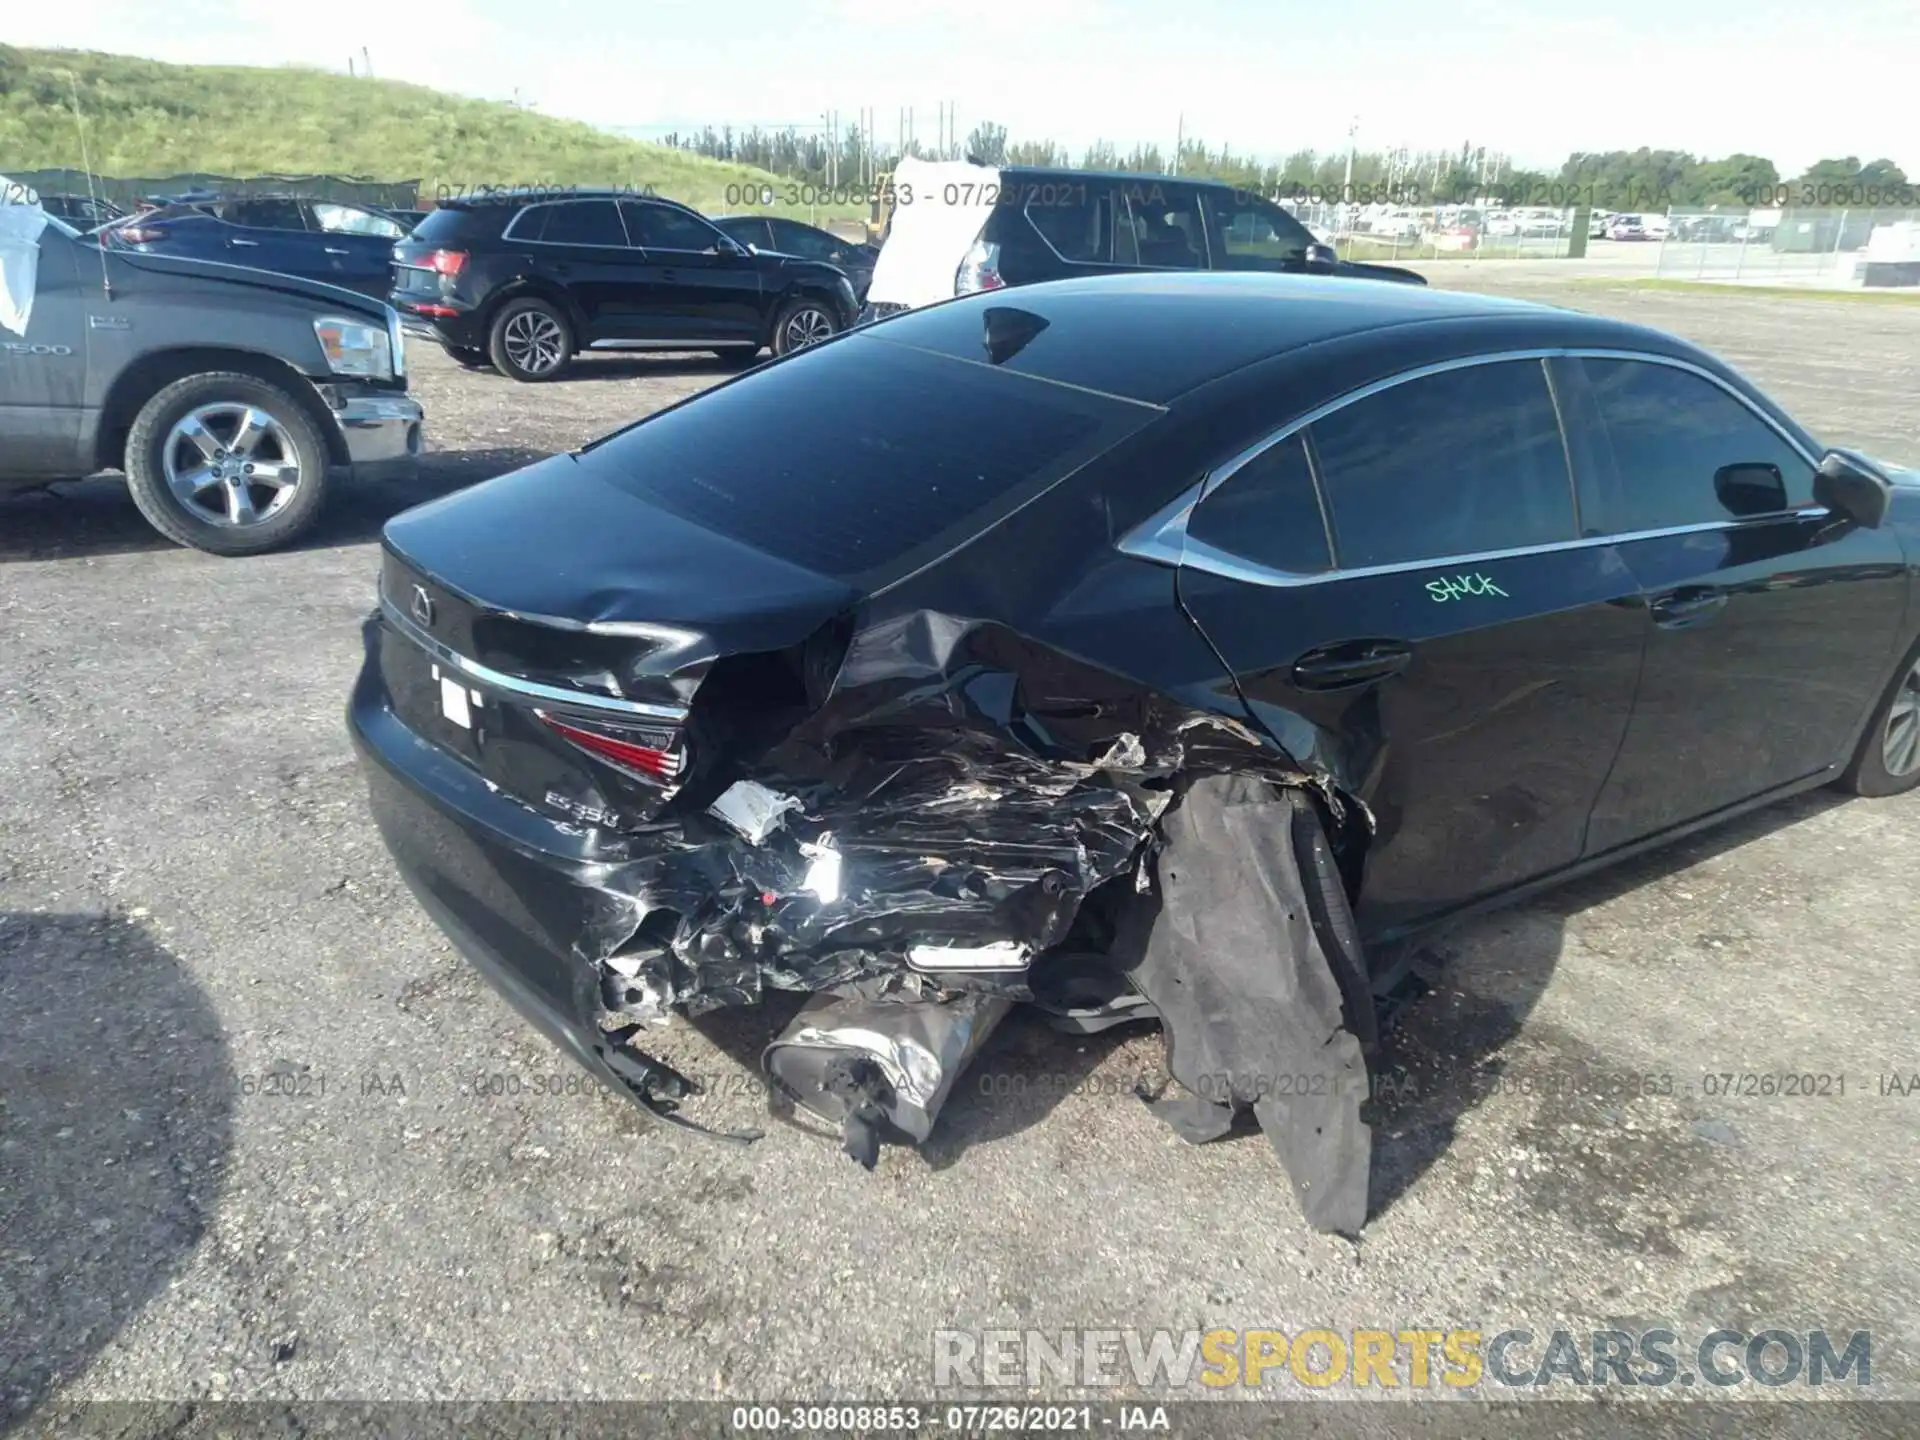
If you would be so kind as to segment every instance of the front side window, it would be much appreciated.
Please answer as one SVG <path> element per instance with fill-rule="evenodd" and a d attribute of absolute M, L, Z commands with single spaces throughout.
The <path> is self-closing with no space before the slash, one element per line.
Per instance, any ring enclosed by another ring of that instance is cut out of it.
<path fill-rule="evenodd" d="M 1647 362 L 1588 358 L 1582 361 L 1613 455 L 1618 486 L 1607 528 L 1617 534 L 1734 520 L 1811 505 L 1814 469 L 1782 436 L 1745 405 L 1713 382 L 1675 367 Z"/>
<path fill-rule="evenodd" d="M 1303 439 L 1297 434 L 1269 447 L 1228 477 L 1195 508 L 1185 529 L 1189 540 L 1278 571 L 1301 574 L 1325 571 L 1333 563 Z"/>
<path fill-rule="evenodd" d="M 1231 191 L 1209 192 L 1209 222 L 1214 238 L 1216 269 L 1274 271 L 1300 268 L 1313 238 L 1299 221 L 1274 204 Z"/>
<path fill-rule="evenodd" d="M 625 247 L 627 238 L 613 200 L 579 200 L 545 206 L 546 220 L 539 237 L 544 243 Z M 536 217 L 530 214 L 515 229 L 516 238 L 526 238 L 526 221 Z"/>
<path fill-rule="evenodd" d="M 326 202 L 316 202 L 310 208 L 315 227 L 327 233 L 362 235 L 390 239 L 405 238 L 406 230 L 393 220 L 355 206 Z"/>
<path fill-rule="evenodd" d="M 1316 421 L 1310 431 L 1332 517 L 1338 564 L 1344 569 L 1407 563 L 1574 540 L 1576 525 L 1569 474 L 1555 408 L 1540 361 L 1505 361 L 1448 370 L 1390 387 Z"/>
<path fill-rule="evenodd" d="M 621 203 L 633 244 L 642 248 L 700 252 L 714 247 L 719 239 L 714 231 L 699 219 L 672 207 L 644 202 L 629 201 Z"/>

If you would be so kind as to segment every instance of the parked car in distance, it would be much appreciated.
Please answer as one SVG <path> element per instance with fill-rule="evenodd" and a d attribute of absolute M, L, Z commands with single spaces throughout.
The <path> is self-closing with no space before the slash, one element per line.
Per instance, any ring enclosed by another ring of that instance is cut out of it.
<path fill-rule="evenodd" d="M 0 493 L 120 468 L 137 507 L 154 528 L 177 543 L 224 555 L 249 554 L 289 544 L 318 518 L 334 479 L 392 478 L 413 471 L 422 445 L 422 407 L 409 396 L 399 318 L 390 308 L 360 293 L 317 282 L 185 256 L 96 244 L 50 216 L 37 236 L 36 275 L 27 311 L 24 335 L 0 330 Z"/>
<path fill-rule="evenodd" d="M 857 300 L 864 302 L 880 249 L 875 245 L 847 241 L 825 230 L 787 218 L 754 215 L 716 216 L 712 223 L 740 244 L 760 250 L 820 261 L 846 272 Z"/>
<path fill-rule="evenodd" d="M 897 165 L 891 181 L 897 196 L 868 295 L 871 319 L 965 294 L 1077 276 L 1175 270 L 1272 271 L 1426 284 L 1415 272 L 1390 266 L 1346 261 L 1280 205 L 1225 183 L 1159 175 L 932 162 L 908 158 Z"/>
<path fill-rule="evenodd" d="M 1166 1027 L 1175 1079 L 1201 1055 L 1232 1074 L 1321 1072 L 1343 1008 L 1350 1042 L 1406 967 L 1411 934 L 1822 783 L 1882 796 L 1920 784 L 1920 482 L 1822 445 L 1728 365 L 1681 339 L 1608 318 L 1458 291 L 1284 274 L 1101 275 L 976 294 L 901 315 L 726 383 L 591 444 L 391 520 L 349 718 L 382 838 L 421 904 L 483 973 L 583 1065 L 657 1114 L 690 1092 L 683 1077 L 639 1049 L 647 1024 L 784 989 L 816 992 L 802 1018 L 857 1009 L 867 1069 L 795 1091 L 864 1154 L 856 1098 L 916 1139 L 952 1079 L 900 1071 L 895 1043 L 957 1065 L 983 1005 L 1076 992 L 1083 1022 L 1145 997 Z M 1313 1168 L 1367 1127 L 1314 1112 L 1295 1188 L 1340 1187 L 1335 1219 L 1365 1210 L 1366 1168 Z M 1320 965 L 1310 1056 L 1235 1047 L 1281 1033 L 1312 987 L 1260 977 Z M 1183 945 L 1180 918 L 1208 906 L 1200 936 L 1259 935 L 1268 943 Z M 1241 828 L 1186 824 L 1243 805 Z M 1187 968 L 1156 969 L 1163 941 Z"/>
<path fill-rule="evenodd" d="M 394 307 L 464 366 L 495 368 L 516 381 L 547 381 L 561 375 L 578 351 L 589 349 L 711 350 L 729 363 L 750 363 L 764 347 L 782 356 L 830 337 L 852 325 L 859 309 L 848 275 L 828 262 L 748 249 L 689 206 L 607 190 L 551 195 L 501 194 L 443 203 L 392 250 Z"/>
<path fill-rule="evenodd" d="M 390 285 L 392 244 L 407 233 L 400 221 L 369 207 L 290 195 L 247 195 L 167 204 L 123 220 L 102 231 L 102 242 L 115 248 L 220 261 L 342 286 L 384 300 Z"/>
<path fill-rule="evenodd" d="M 1621 213 L 1614 216 L 1608 226 L 1607 237 L 1615 241 L 1636 241 L 1650 238 L 1645 216 L 1635 213 Z"/>

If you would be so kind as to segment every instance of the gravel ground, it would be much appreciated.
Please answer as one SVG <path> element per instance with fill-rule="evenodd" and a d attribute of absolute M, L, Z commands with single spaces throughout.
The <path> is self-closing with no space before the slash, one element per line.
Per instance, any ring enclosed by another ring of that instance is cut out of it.
<path fill-rule="evenodd" d="M 1874 1394 L 1919 1395 L 1920 1097 L 1881 1094 L 1878 1076 L 1919 1071 L 1920 796 L 1873 803 L 1809 796 L 1436 940 L 1446 982 L 1405 1016 L 1391 1064 L 1408 1079 L 1377 1122 L 1376 1217 L 1359 1246 L 1304 1229 L 1276 1161 L 1258 1136 L 1191 1149 L 1125 1092 L 1161 1063 L 1155 1035 L 1068 1040 L 1017 1018 L 1000 1033 L 922 1151 L 892 1148 L 867 1176 L 807 1125 L 769 1123 L 753 1057 L 783 1016 L 754 1010 L 662 1033 L 662 1053 L 713 1087 L 700 1112 L 711 1124 L 767 1124 L 768 1139 L 742 1153 L 651 1129 L 624 1101 L 569 1082 L 569 1068 L 469 971 L 404 893 L 368 820 L 342 721 L 383 520 L 400 508 L 604 432 L 719 378 L 708 360 L 593 358 L 568 382 L 525 388 L 417 356 L 433 451 L 416 483 L 337 496 L 321 534 L 296 552 L 225 562 L 159 542 L 109 480 L 0 502 L 0 1415 L 84 1399 L 764 1398 L 928 1395 L 934 1328 L 1476 1327 L 1677 1329 L 1686 1344 L 1717 1327 L 1872 1330 Z M 1741 363 L 1824 437 L 1920 465 L 1920 310 L 1548 285 L 1524 275 L 1501 288 L 1672 327 Z M 1702 1093 L 1704 1073 L 1844 1073 L 1845 1095 L 1736 1099 Z"/>

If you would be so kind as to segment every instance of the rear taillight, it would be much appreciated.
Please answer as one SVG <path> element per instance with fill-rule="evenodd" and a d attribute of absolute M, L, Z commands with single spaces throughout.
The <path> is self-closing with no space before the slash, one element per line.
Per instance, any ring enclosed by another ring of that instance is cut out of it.
<path fill-rule="evenodd" d="M 468 253 L 456 250 L 436 249 L 410 262 L 420 268 L 425 268 L 443 276 L 454 277 L 460 274 L 468 259 Z"/>
<path fill-rule="evenodd" d="M 635 777 L 657 784 L 672 784 L 679 779 L 685 767 L 685 751 L 675 732 L 581 721 L 574 717 L 563 721 L 547 711 L 535 711 L 539 720 L 574 746 Z"/>
<path fill-rule="evenodd" d="M 1000 247 L 994 243 L 977 240 L 963 259 L 956 273 L 954 294 L 961 295 L 1002 288 L 1006 284 L 999 272 Z"/>

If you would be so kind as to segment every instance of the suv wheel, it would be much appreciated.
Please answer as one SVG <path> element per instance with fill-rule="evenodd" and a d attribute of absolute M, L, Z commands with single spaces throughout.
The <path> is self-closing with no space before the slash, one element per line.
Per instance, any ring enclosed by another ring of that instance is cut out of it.
<path fill-rule="evenodd" d="M 771 348 L 776 356 L 783 356 L 833 337 L 841 328 L 838 318 L 824 302 L 808 297 L 799 297 L 788 302 L 780 311 L 775 323 Z"/>
<path fill-rule="evenodd" d="M 573 355 L 573 341 L 566 321 L 556 308 L 544 300 L 528 298 L 508 302 L 496 315 L 490 329 L 488 352 L 495 367 L 510 378 L 523 382 L 549 381 L 562 373 Z"/>
<path fill-rule="evenodd" d="M 257 553 L 288 543 L 316 519 L 325 497 L 328 454 L 319 430 L 297 398 L 278 386 L 239 372 L 211 372 L 190 376 L 164 387 L 140 409 L 128 434 L 125 463 L 130 493 L 144 517 L 162 534 L 179 544 L 226 556 Z"/>

